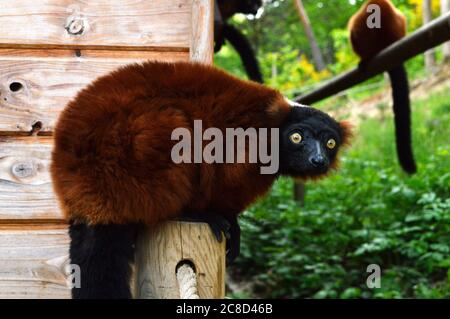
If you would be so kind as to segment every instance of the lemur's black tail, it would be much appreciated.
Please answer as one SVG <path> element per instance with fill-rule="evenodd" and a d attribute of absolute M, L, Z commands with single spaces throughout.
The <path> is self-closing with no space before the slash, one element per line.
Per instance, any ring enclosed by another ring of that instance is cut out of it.
<path fill-rule="evenodd" d="M 229 41 L 232 46 L 233 46 L 240 56 L 245 69 L 247 74 L 250 79 L 256 82 L 263 83 L 263 78 L 260 70 L 259 65 L 251 45 L 245 36 L 237 29 L 233 26 L 228 24 L 224 24 L 222 32 L 225 39 Z"/>
<path fill-rule="evenodd" d="M 411 132 L 411 116 L 408 79 L 406 70 L 403 65 L 393 68 L 388 72 L 390 77 L 393 97 L 393 108 L 395 124 L 396 146 L 398 158 L 401 166 L 406 172 L 411 174 L 416 172 L 416 166 L 412 149 Z"/>
<path fill-rule="evenodd" d="M 69 253 L 72 265 L 77 265 L 79 268 L 79 279 L 80 287 L 75 285 L 72 289 L 72 298 L 77 299 L 109 299 L 126 298 L 128 299 L 132 297 L 130 287 L 131 264 L 134 260 L 134 246 L 136 235 L 137 225 L 87 225 L 83 223 L 71 223 L 69 227 L 69 233 L 71 240 Z"/>

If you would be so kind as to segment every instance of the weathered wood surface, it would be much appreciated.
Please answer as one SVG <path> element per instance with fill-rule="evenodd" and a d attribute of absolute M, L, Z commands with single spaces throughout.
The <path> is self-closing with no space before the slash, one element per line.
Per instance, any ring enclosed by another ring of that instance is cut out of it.
<path fill-rule="evenodd" d="M 198 293 L 201 298 L 224 298 L 225 254 L 225 242 L 218 243 L 206 224 L 178 222 L 169 222 L 143 234 L 153 239 L 149 242 L 141 237 L 137 243 L 138 250 L 135 270 L 139 269 L 132 279 L 131 285 L 135 287 L 135 297 L 140 298 L 179 298 L 177 282 L 175 274 L 176 266 L 181 260 L 190 260 L 195 264 L 198 286 Z M 66 267 L 71 262 L 68 255 L 69 239 L 66 225 L 45 224 L 41 225 L 0 225 L 0 299 L 7 298 L 70 298 L 70 289 L 67 282 L 68 273 Z"/>
<path fill-rule="evenodd" d="M 69 298 L 71 294 L 66 282 L 65 265 L 69 263 L 68 257 L 69 237 L 52 188 L 49 171 L 52 143 L 52 137 L 26 136 L 36 122 L 41 122 L 41 132 L 50 136 L 60 112 L 77 92 L 96 78 L 122 65 L 145 60 L 183 61 L 192 60 L 212 64 L 213 47 L 212 0 L 94 0 L 90 1 L 74 0 L 20 0 L 14 1 L 0 0 L 0 298 Z M 224 243 L 218 245 L 207 225 L 168 223 L 166 227 L 175 227 L 180 236 L 158 248 L 157 254 L 194 261 L 199 275 L 199 293 L 202 298 L 223 298 L 225 264 Z M 147 297 L 148 281 L 144 274 L 149 263 L 147 252 L 137 256 L 141 283 L 136 285 L 140 297 Z M 145 251 L 145 245 L 158 245 L 157 241 L 140 245 Z M 140 236 L 158 237 L 146 232 Z M 165 269 L 157 269 L 163 277 Z M 167 289 L 163 289 L 158 293 L 167 293 Z M 172 248 L 178 249 L 177 253 L 171 252 Z M 174 268 L 172 278 L 176 281 Z"/>
<path fill-rule="evenodd" d="M 197 275 L 198 291 L 200 298 L 224 298 L 225 292 L 225 241 L 219 244 L 212 234 L 207 224 L 169 222 L 154 229 L 141 231 L 136 247 L 136 260 L 135 297 L 148 299 L 157 298 L 180 298 L 178 283 L 176 277 L 176 265 L 183 260 L 188 260 L 194 263 Z M 190 60 L 212 65 L 213 59 L 213 0 L 192 0 L 192 11 L 190 37 Z"/>
<path fill-rule="evenodd" d="M 142 231 L 137 243 L 136 262 L 135 294 L 136 298 L 155 299 L 180 299 L 178 285 L 176 277 L 176 265 L 183 260 L 187 260 L 195 264 L 198 291 L 200 298 L 223 298 L 225 293 L 224 289 L 225 263 L 225 241 L 219 244 L 206 223 L 200 223 L 174 222 L 166 223 L 160 226 Z"/>
<path fill-rule="evenodd" d="M 0 137 L 0 223 L 5 223 L 9 220 L 20 220 L 23 222 L 27 220 L 50 220 L 59 221 L 63 218 L 58 206 L 52 187 L 49 169 L 51 157 L 52 141 L 52 137 Z"/>
<path fill-rule="evenodd" d="M 192 0 L 113 0 L 109 1 L 101 0 L 91 0 L 87 1 L 77 0 L 0 0 L 0 47 L 45 47 L 50 48 L 87 46 L 91 48 L 107 48 L 120 49 L 124 47 L 151 48 L 165 48 L 170 47 L 189 48 L 189 42 Z"/>
<path fill-rule="evenodd" d="M 214 4 L 214 0 L 193 0 L 192 9 L 192 18 L 190 39 L 191 37 L 190 46 L 190 60 L 208 64 L 212 64 L 214 51 L 213 47 L 214 37 L 213 27 L 214 12 L 213 8 Z"/>
<path fill-rule="evenodd" d="M 67 232 L 67 226 L 63 225 L 0 225 L 0 298 L 70 298 L 70 290 L 67 285 L 66 278 L 65 265 L 69 263 L 68 252 L 68 248 L 69 240 Z"/>
<path fill-rule="evenodd" d="M 188 60 L 188 52 L 148 52 L 144 51 L 130 52 L 80 50 L 77 58 L 75 50 L 51 50 L 47 51 L 33 50 L 0 50 L 0 132 L 27 132 L 31 130 L 33 124 L 40 120 L 42 124 L 42 131 L 52 131 L 56 122 L 58 115 L 76 93 L 99 76 L 128 63 L 150 60 L 171 61 Z"/>

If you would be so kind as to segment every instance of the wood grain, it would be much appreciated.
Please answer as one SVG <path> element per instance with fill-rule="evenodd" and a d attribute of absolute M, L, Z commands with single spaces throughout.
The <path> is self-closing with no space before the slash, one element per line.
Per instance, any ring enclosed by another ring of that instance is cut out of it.
<path fill-rule="evenodd" d="M 27 298 L 70 298 L 70 290 L 67 285 L 66 280 L 65 265 L 69 263 L 68 252 L 69 239 L 66 225 L 38 225 L 17 226 L 13 225 L 3 226 L 0 225 L 0 298 L 14 298 L 18 299 Z"/>
<path fill-rule="evenodd" d="M 149 60 L 179 61 L 191 60 L 211 64 L 213 54 L 213 0 L 44 0 L 40 1 L 24 0 L 10 1 L 0 0 L 0 298 L 70 298 L 70 290 L 67 286 L 65 267 L 69 262 L 68 255 L 69 237 L 52 189 L 49 171 L 52 137 L 25 136 L 37 122 L 41 125 L 41 133 L 51 135 L 58 115 L 76 93 L 96 78 L 124 64 Z M 186 258 L 196 265 L 199 293 L 202 298 L 224 298 L 225 243 L 218 244 L 206 224 L 170 222 L 154 229 L 147 230 L 140 234 L 137 252 L 137 264 L 133 283 L 139 298 L 155 297 L 178 298 L 178 289 L 175 274 L 176 263 Z"/>
<path fill-rule="evenodd" d="M 143 230 L 140 234 L 136 247 L 136 263 L 135 294 L 136 298 L 155 299 L 176 299 L 180 298 L 176 275 L 176 266 L 180 261 L 188 260 L 195 265 L 198 291 L 200 298 L 224 298 L 225 254 L 225 241 L 218 243 L 207 224 L 170 221 L 154 228 Z"/>
<path fill-rule="evenodd" d="M 156 298 L 180 298 L 175 270 L 178 263 L 183 260 L 188 260 L 194 263 L 196 270 L 198 286 L 198 291 L 200 298 L 224 298 L 225 288 L 224 276 L 225 272 L 225 240 L 219 245 L 206 224 L 169 222 L 151 230 L 147 229 L 140 232 L 137 244 L 136 259 L 135 296 L 139 298 L 151 299 Z M 190 60 L 208 64 L 213 64 L 213 0 L 192 0 L 192 12 L 190 38 Z"/>
<path fill-rule="evenodd" d="M 56 222 L 61 221 L 63 217 L 59 209 L 57 201 L 53 192 L 49 170 L 51 156 L 52 142 L 52 138 L 48 137 L 0 137 L 0 223 L 5 223 L 14 220 L 39 220 L 46 221 L 53 220 Z"/>
<path fill-rule="evenodd" d="M 138 242 L 137 267 L 141 272 L 135 274 L 131 284 L 136 280 L 136 298 L 179 298 L 177 284 L 175 276 L 175 267 L 180 260 L 188 259 L 194 262 L 196 269 L 198 285 L 198 291 L 201 298 L 224 298 L 225 250 L 225 243 L 218 243 L 206 224 L 178 222 L 169 222 L 153 230 L 148 230 L 151 241 Z M 0 225 L 0 298 L 70 298 L 70 289 L 67 282 L 68 274 L 65 267 L 71 262 L 68 255 L 69 239 L 66 225 Z"/>
<path fill-rule="evenodd" d="M 202 223 L 191 223 L 183 222 L 179 223 L 181 236 L 182 259 L 192 261 L 196 268 L 197 279 L 199 287 L 199 296 L 202 298 L 224 298 L 225 292 L 225 240 L 219 243 L 211 231 L 209 225 Z"/>
<path fill-rule="evenodd" d="M 188 59 L 188 52 L 148 52 L 144 51 L 126 52 L 83 50 L 79 52 L 80 57 L 76 57 L 76 52 L 72 50 L 52 50 L 48 51 L 34 50 L 0 50 L 0 132 L 29 132 L 36 121 L 42 122 L 42 131 L 52 131 L 59 114 L 69 101 L 77 92 L 99 76 L 128 63 L 150 60 L 177 61 Z M 20 90 L 12 91 L 14 83 L 19 83 Z"/>
<path fill-rule="evenodd" d="M 12 1 L 0 0 L 0 47 L 80 47 L 85 46 L 93 48 L 107 47 L 117 49 L 124 47 L 148 48 L 157 47 L 174 47 L 189 48 L 189 35 L 192 0 L 109 0 L 92 0 L 88 1 L 78 0 L 18 0 Z"/>
<path fill-rule="evenodd" d="M 192 11 L 190 41 L 190 60 L 208 64 L 212 64 L 214 51 L 213 49 L 214 35 L 213 29 L 214 27 L 213 23 L 214 15 L 214 0 L 193 0 Z"/>

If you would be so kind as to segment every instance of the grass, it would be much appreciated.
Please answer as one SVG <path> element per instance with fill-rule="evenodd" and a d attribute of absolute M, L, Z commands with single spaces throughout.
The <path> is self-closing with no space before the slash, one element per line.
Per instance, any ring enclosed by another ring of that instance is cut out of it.
<path fill-rule="evenodd" d="M 413 131 L 414 149 L 418 166 L 418 173 L 409 177 L 400 170 L 395 154 L 393 121 L 391 116 L 378 119 L 370 118 L 361 121 L 351 148 L 344 152 L 340 171 L 317 183 L 307 185 L 306 205 L 300 209 L 292 200 L 292 180 L 283 178 L 276 182 L 270 195 L 253 206 L 241 219 L 243 232 L 241 256 L 230 269 L 236 280 L 250 280 L 253 284 L 253 289 L 236 295 L 285 298 L 308 297 L 321 298 L 450 298 L 450 98 L 448 92 L 430 94 L 425 100 L 413 102 Z M 369 264 L 378 264 L 381 269 L 381 288 L 369 289 L 365 283 L 369 274 L 366 270 Z"/>

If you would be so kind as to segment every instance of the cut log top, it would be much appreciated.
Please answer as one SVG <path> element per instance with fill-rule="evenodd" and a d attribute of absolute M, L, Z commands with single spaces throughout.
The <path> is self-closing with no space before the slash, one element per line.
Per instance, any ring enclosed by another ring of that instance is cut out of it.
<path fill-rule="evenodd" d="M 136 267 L 135 294 L 136 298 L 155 299 L 176 299 L 180 298 L 176 272 L 177 265 L 183 261 L 188 261 L 194 265 L 197 279 L 197 287 L 200 298 L 224 298 L 225 292 L 224 278 L 225 274 L 225 241 L 219 244 L 206 223 L 168 222 L 154 229 L 146 230 L 141 233 L 136 246 Z"/>

